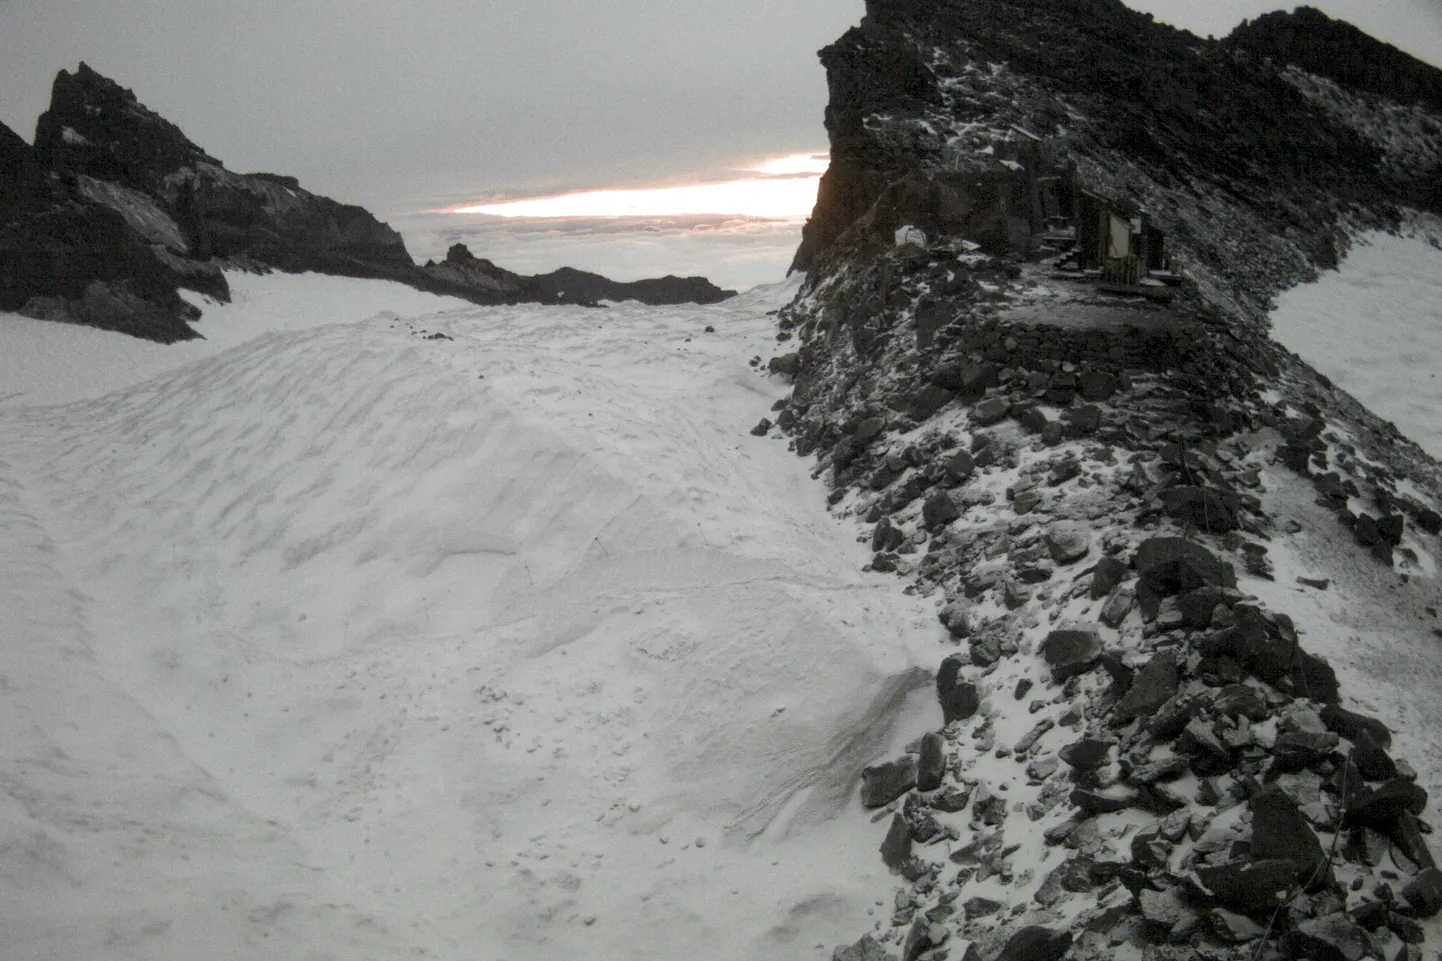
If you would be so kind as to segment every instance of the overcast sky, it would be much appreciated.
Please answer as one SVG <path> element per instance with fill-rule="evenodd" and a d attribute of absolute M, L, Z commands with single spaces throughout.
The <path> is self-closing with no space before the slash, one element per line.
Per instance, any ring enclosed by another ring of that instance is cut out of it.
<path fill-rule="evenodd" d="M 863 15 L 860 0 L 231 0 L 0 0 L 0 120 L 29 139 L 56 70 L 84 61 L 123 84 L 233 169 L 294 174 L 308 188 L 391 215 L 414 207 L 562 189 L 727 176 L 728 170 L 767 155 L 824 149 L 825 80 L 814 53 Z M 1316 5 L 1434 63 L 1442 63 L 1442 0 L 1314 0 Z M 1277 6 L 1262 0 L 1131 0 L 1131 5 L 1203 34 L 1225 34 L 1239 20 Z"/>

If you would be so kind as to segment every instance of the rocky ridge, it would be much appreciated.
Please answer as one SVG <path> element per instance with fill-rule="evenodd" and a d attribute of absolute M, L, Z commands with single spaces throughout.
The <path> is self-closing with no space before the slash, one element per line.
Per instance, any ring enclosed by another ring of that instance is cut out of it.
<path fill-rule="evenodd" d="M 466 271 L 414 264 L 399 234 L 365 210 L 305 191 L 293 177 L 265 173 L 235 174 L 123 88 L 81 62 L 76 72 L 58 72 L 49 109 L 38 119 L 34 146 L 0 126 L 0 310 L 112 329 L 164 342 L 191 338 L 199 310 L 178 295 L 185 288 L 225 302 L 230 294 L 221 268 L 321 273 L 391 280 L 484 304 L 532 302 L 594 305 L 601 299 L 638 299 L 652 304 L 711 303 L 731 295 L 701 278 L 666 278 L 621 285 L 580 271 L 530 278 L 494 268 Z"/>
<path fill-rule="evenodd" d="M 874 569 L 933 597 L 952 645 L 935 673 L 944 726 L 862 775 L 862 803 L 889 825 L 879 854 L 904 882 L 872 933 L 834 953 L 838 961 L 1105 958 L 1419 958 L 1434 941 L 1442 884 L 1429 843 L 1430 796 L 1380 721 L 1357 709 L 1271 588 L 1280 575 L 1313 592 L 1330 586 L 1273 561 L 1299 526 L 1292 504 L 1311 498 L 1309 521 L 1339 525 L 1416 632 L 1439 634 L 1434 558 L 1442 557 L 1442 473 L 1430 458 L 1265 335 L 1269 297 L 1336 261 L 1351 230 L 1377 226 L 1441 232 L 1427 200 L 1437 116 L 1426 104 L 1309 73 L 1305 64 L 1260 58 L 1257 28 L 1242 47 L 1201 41 L 1105 0 L 921 3 L 872 0 L 863 23 L 821 54 L 831 85 L 832 162 L 796 262 L 809 272 L 797 299 L 780 313 L 778 342 L 799 348 L 771 359 L 770 372 L 794 381 L 793 394 L 754 432 L 780 432 L 830 480 L 834 508 L 864 524 Z M 1183 282 L 1168 302 L 1098 289 L 1055 267 L 1041 238 L 1018 232 L 1011 203 L 1028 170 L 1060 171 L 1147 210 L 1163 228 Z"/>

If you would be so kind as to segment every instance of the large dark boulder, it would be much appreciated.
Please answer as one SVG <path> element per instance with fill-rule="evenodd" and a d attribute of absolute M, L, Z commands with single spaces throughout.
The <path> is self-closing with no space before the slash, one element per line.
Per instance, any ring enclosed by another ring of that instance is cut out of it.
<path fill-rule="evenodd" d="M 1133 556 L 1133 565 L 1143 585 L 1156 596 L 1163 597 L 1184 593 L 1203 587 L 1234 587 L 1236 582 L 1234 571 L 1203 546 L 1179 537 L 1166 536 L 1151 538 L 1141 543 Z"/>
<path fill-rule="evenodd" d="M 917 758 L 913 755 L 906 755 L 898 759 L 865 768 L 862 773 L 861 801 L 865 808 L 882 807 L 899 798 L 916 786 L 918 769 Z"/>
<path fill-rule="evenodd" d="M 1391 747 L 1391 733 L 1386 724 L 1375 718 L 1350 711 L 1332 703 L 1323 707 L 1320 713 L 1322 721 L 1329 729 L 1350 740 L 1356 741 L 1363 733 L 1384 750 Z"/>
<path fill-rule="evenodd" d="M 1181 522 L 1191 524 L 1198 530 L 1210 533 L 1223 533 L 1236 529 L 1239 524 L 1240 500 L 1236 495 L 1209 487 L 1180 486 L 1169 489 L 1164 496 L 1164 506 L 1169 515 Z"/>
<path fill-rule="evenodd" d="M 1327 857 L 1318 838 L 1292 799 L 1276 785 L 1267 785 L 1249 801 L 1253 816 L 1252 857 L 1259 859 L 1288 859 L 1295 865 L 1295 881 L 1310 886 L 1324 886 L 1331 883 L 1330 872 L 1327 868 Z"/>
<path fill-rule="evenodd" d="M 997 956 L 996 961 L 1060 961 L 1070 949 L 1073 938 L 1072 933 L 1064 930 L 1060 931 L 1040 926 L 1027 926 L 1019 930 L 1010 938 Z"/>
<path fill-rule="evenodd" d="M 1041 654 L 1051 669 L 1053 680 L 1059 683 L 1089 671 L 1101 653 L 1101 643 L 1099 633 L 1094 629 L 1083 627 L 1052 630 L 1042 643 Z"/>
<path fill-rule="evenodd" d="M 1296 872 L 1295 864 L 1291 860 L 1277 858 L 1250 862 L 1231 862 L 1216 866 L 1197 868 L 1197 874 L 1200 881 L 1221 906 L 1247 914 L 1267 914 L 1276 909 L 1280 895 L 1292 888 Z"/>
<path fill-rule="evenodd" d="M 1113 709 L 1118 720 L 1125 721 L 1140 717 L 1151 717 L 1177 693 L 1180 680 L 1180 668 L 1175 651 L 1167 650 L 1158 653 L 1135 675 L 1127 692 Z"/>
<path fill-rule="evenodd" d="M 937 673 L 937 689 L 938 699 L 943 712 L 943 723 L 947 724 L 971 718 L 980 707 L 980 696 L 977 686 L 961 677 L 960 670 L 971 661 L 969 656 L 954 654 L 944 659 Z"/>
<path fill-rule="evenodd" d="M 1338 912 L 1326 916 L 1300 922 L 1284 939 L 1285 947 L 1290 957 L 1312 961 L 1358 961 L 1381 956 L 1379 947 L 1372 937 L 1345 912 Z"/>

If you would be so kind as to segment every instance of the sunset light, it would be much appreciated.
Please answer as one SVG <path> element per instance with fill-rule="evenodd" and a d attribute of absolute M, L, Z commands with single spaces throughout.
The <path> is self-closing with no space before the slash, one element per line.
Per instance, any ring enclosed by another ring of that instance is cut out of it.
<path fill-rule="evenodd" d="M 773 159 L 751 169 L 753 176 L 729 181 L 666 187 L 598 190 L 454 208 L 451 212 L 459 214 L 483 214 L 506 217 L 644 217 L 686 215 L 734 215 L 783 220 L 809 217 L 816 200 L 820 173 L 827 169 L 826 155 L 800 154 Z"/>

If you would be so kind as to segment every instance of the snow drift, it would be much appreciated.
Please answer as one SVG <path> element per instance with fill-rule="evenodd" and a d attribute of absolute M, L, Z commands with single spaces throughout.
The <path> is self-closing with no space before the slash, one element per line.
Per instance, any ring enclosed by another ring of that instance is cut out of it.
<path fill-rule="evenodd" d="M 894 585 L 863 576 L 854 533 L 826 513 L 818 486 L 783 445 L 744 431 L 781 391 L 743 363 L 770 335 L 766 311 L 787 293 L 770 289 L 707 309 L 472 308 L 272 333 L 113 394 L 58 407 L 13 407 L 0 422 L 0 610 L 9 642 L 0 650 L 0 707 L 10 734 L 0 755 L 0 907 L 7 957 L 211 957 L 778 958 L 839 940 L 885 876 L 853 795 L 856 773 L 880 749 L 938 634 L 933 614 Z"/>

